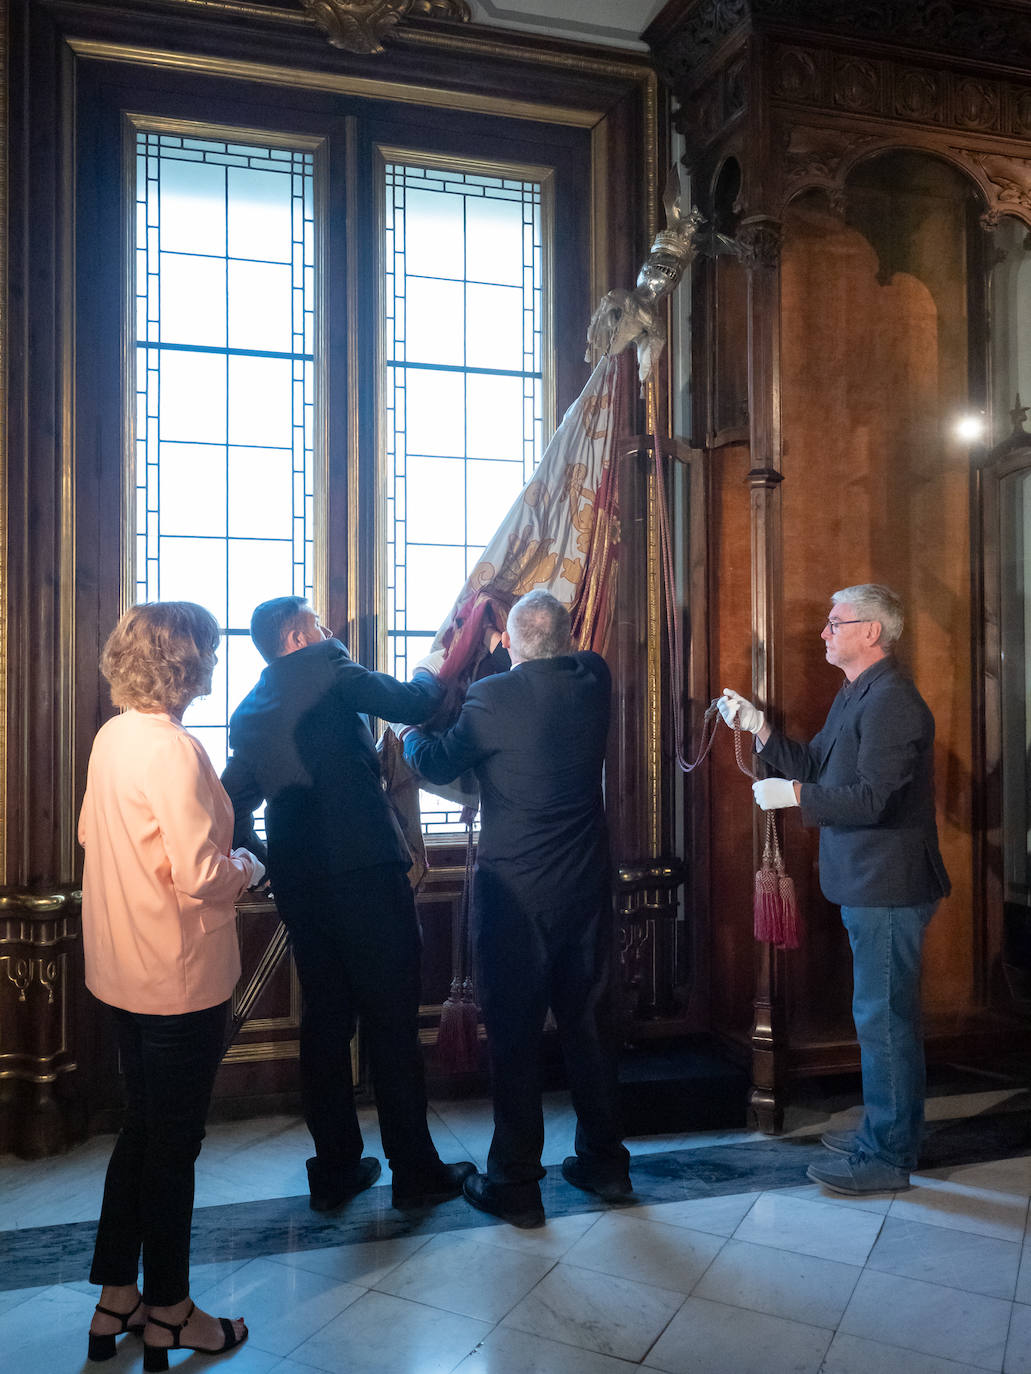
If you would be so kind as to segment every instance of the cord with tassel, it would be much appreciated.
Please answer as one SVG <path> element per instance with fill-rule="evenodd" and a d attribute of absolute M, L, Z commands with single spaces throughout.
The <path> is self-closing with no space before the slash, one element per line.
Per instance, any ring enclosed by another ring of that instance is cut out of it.
<path fill-rule="evenodd" d="M 764 845 L 761 865 L 755 876 L 754 899 L 754 935 L 757 940 L 769 942 L 779 948 L 794 949 L 800 946 L 801 922 L 794 882 L 785 869 L 773 812 L 766 812 Z M 741 730 L 735 726 L 733 731 L 735 755 L 739 769 L 754 780 L 756 774 L 745 764 L 741 742 Z"/>

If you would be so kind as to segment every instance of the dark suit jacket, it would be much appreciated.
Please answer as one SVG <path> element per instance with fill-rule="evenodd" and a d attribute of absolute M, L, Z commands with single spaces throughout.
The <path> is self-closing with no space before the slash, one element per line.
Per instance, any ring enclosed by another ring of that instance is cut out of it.
<path fill-rule="evenodd" d="M 934 901 L 949 893 L 950 885 L 939 849 L 935 815 L 933 764 L 934 720 L 917 689 L 889 656 L 862 672 L 852 684 L 844 683 L 833 703 L 824 726 L 808 745 L 796 742 L 775 731 L 761 751 L 761 759 L 785 777 L 800 781 L 803 824 L 820 827 L 819 861 L 821 889 L 829 901 L 846 906 L 916 905 Z"/>
<path fill-rule="evenodd" d="M 476 773 L 481 789 L 482 828 L 478 850 L 478 871 L 493 875 L 497 886 L 529 905 L 544 908 L 597 900 L 608 885 L 608 857 L 602 786 L 602 774 L 610 712 L 611 678 L 606 662 L 595 653 L 583 652 L 568 656 L 523 662 L 511 670 L 471 684 L 457 723 L 439 739 L 413 731 L 405 739 L 405 757 L 429 782 L 448 782 L 470 768 Z"/>
<path fill-rule="evenodd" d="M 234 845 L 243 845 L 261 855 L 264 849 L 253 830 L 253 811 L 267 800 L 266 822 L 269 876 L 278 898 L 307 895 L 353 870 L 393 862 L 409 865 L 410 857 L 382 786 L 378 758 L 364 712 L 394 721 L 417 724 L 431 715 L 443 693 L 432 675 L 419 673 L 409 684 L 359 666 L 339 641 L 330 639 L 275 659 L 231 717 L 229 740 L 232 754 L 222 779 L 235 809 Z"/>

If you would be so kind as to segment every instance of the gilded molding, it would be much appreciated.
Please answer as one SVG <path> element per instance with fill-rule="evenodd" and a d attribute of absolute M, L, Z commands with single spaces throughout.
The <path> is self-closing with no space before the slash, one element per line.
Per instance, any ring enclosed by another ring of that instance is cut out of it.
<path fill-rule="evenodd" d="M 384 52 L 382 39 L 405 18 L 411 15 L 468 22 L 470 18 L 470 10 L 464 0 L 301 0 L 301 4 L 312 16 L 318 27 L 324 31 L 332 45 L 352 53 L 377 54 Z"/>
<path fill-rule="evenodd" d="M 468 111 L 590 129 L 604 116 L 600 110 L 566 107 L 407 83 L 304 68 L 287 67 L 252 61 L 211 57 L 200 54 L 72 37 L 68 39 L 69 47 L 82 58 L 141 66 L 157 70 L 172 70 L 225 79 L 259 82 L 268 85 L 338 93 L 405 104 Z"/>
<path fill-rule="evenodd" d="M 8 589 L 10 584 L 8 561 L 8 484 L 9 478 L 7 440 L 8 390 L 7 384 L 8 360 L 8 142 L 9 43 L 8 36 L 9 8 L 7 0 L 0 0 L 0 884 L 6 883 L 8 850 L 7 805 L 8 800 L 7 777 L 8 700 L 7 695 L 9 621 L 8 616 Z"/>

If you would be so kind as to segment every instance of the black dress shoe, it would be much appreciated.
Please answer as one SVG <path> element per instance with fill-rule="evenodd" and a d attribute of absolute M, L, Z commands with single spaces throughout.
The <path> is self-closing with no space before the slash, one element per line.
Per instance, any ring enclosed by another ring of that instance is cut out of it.
<path fill-rule="evenodd" d="M 541 1202 L 539 1184 L 501 1186 L 492 1184 L 484 1175 L 474 1172 L 463 1181 L 462 1191 L 467 1201 L 480 1210 L 493 1215 L 515 1226 L 526 1229 L 543 1225 L 545 1220 L 544 1210 Z"/>
<path fill-rule="evenodd" d="M 561 1168 L 562 1173 L 567 1182 L 584 1191 L 592 1193 L 609 1202 L 619 1202 L 627 1200 L 633 1193 L 633 1187 L 628 1173 L 603 1175 L 589 1169 L 576 1155 L 564 1158 Z"/>
<path fill-rule="evenodd" d="M 397 1166 L 393 1168 L 392 1205 L 399 1210 L 432 1206 L 460 1195 L 464 1179 L 476 1172 L 476 1167 L 470 1160 L 447 1164 L 438 1161 L 434 1166 L 413 1169 Z"/>
<path fill-rule="evenodd" d="M 339 1208 L 360 1192 L 370 1187 L 380 1177 L 381 1167 L 379 1160 L 373 1157 L 364 1157 L 355 1165 L 350 1168 L 340 1168 L 322 1163 L 316 1156 L 307 1160 L 311 1210 L 319 1212 L 329 1212 Z"/>

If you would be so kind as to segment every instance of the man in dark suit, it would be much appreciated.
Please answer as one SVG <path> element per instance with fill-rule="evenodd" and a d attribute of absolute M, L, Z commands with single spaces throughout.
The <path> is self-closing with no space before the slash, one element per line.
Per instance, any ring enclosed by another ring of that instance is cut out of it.
<path fill-rule="evenodd" d="M 857 1132 L 828 1132 L 821 1140 L 839 1158 L 809 1167 L 808 1176 L 836 1192 L 852 1195 L 909 1188 L 909 1171 L 916 1166 L 924 1110 L 925 1070 L 920 1023 L 920 975 L 924 930 L 950 885 L 939 849 L 935 815 L 933 768 L 934 718 L 911 680 L 898 669 L 892 650 L 903 628 L 902 604 L 894 592 L 876 583 L 836 591 L 822 635 L 827 662 L 841 669 L 846 679 L 831 707 L 825 725 L 808 745 L 793 741 L 768 725 L 761 711 L 727 688 L 719 703 L 724 719 L 752 732 L 764 762 L 783 776 L 756 781 L 752 791 L 763 810 L 800 805 L 804 824 L 820 827 L 819 859 L 821 889 L 829 901 L 840 905 L 853 956 L 853 1012 L 861 1055 L 864 1115 Z"/>
<path fill-rule="evenodd" d="M 424 1072 L 418 1040 L 420 941 L 413 896 L 407 877 L 410 857 L 382 787 L 377 753 L 364 713 L 411 723 L 428 719 L 442 696 L 433 675 L 418 672 L 408 685 L 360 666 L 328 632 L 303 598 L 288 595 L 262 604 L 253 613 L 250 634 L 269 666 L 229 721 L 231 756 L 222 780 L 235 808 L 235 832 L 266 859 L 266 851 L 254 831 L 254 810 L 266 801 L 267 865 L 279 912 L 287 927 L 304 998 L 300 1040 L 301 1085 L 305 1117 L 317 1151 L 307 1164 L 312 1208 L 328 1212 L 377 1179 L 379 1160 L 362 1157 L 362 1139 L 353 1098 L 350 1043 L 359 1018 L 368 1050 L 384 1150 L 392 1169 L 394 1206 L 418 1206 L 457 1196 L 472 1163 L 442 1164 L 427 1129 Z"/>
<path fill-rule="evenodd" d="M 549 1004 L 556 1020 L 577 1120 L 576 1153 L 561 1166 L 568 1182 L 613 1201 L 631 1193 L 627 1154 L 619 1133 L 615 1064 L 603 1025 L 614 938 L 602 774 L 610 712 L 611 678 L 605 661 L 595 653 L 571 653 L 568 611 L 545 591 L 533 591 L 513 606 L 502 642 L 511 655 L 512 670 L 472 684 L 454 728 L 438 739 L 417 730 L 406 732 L 405 757 L 429 782 L 444 783 L 472 768 L 480 784 L 482 819 L 474 886 L 474 946 L 478 993 L 486 1026 L 492 1074 L 495 1128 L 486 1173 L 468 1176 L 462 1190 L 473 1205 L 520 1225 L 537 1225 L 544 1219 L 539 1185 L 544 1134 L 539 1069 L 542 1028 Z"/>

